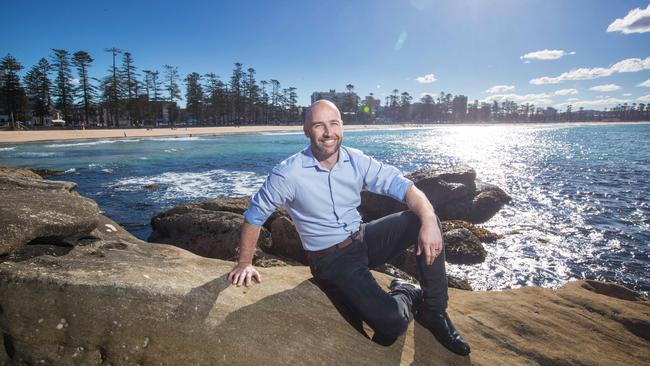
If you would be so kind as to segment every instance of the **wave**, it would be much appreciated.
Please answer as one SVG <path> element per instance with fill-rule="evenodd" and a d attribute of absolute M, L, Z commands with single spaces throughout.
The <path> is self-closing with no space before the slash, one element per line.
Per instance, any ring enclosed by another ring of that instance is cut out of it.
<path fill-rule="evenodd" d="M 122 178 L 108 186 L 117 191 L 142 191 L 144 186 L 151 185 L 158 185 L 162 187 L 160 190 L 152 191 L 157 196 L 152 198 L 157 201 L 170 202 L 214 198 L 226 196 L 233 196 L 250 195 L 257 191 L 266 178 L 253 172 L 243 171 L 228 171 L 219 169 L 202 172 L 168 172 L 153 176 L 131 177 Z"/>
<path fill-rule="evenodd" d="M 169 137 L 151 138 L 147 138 L 147 140 L 154 141 L 193 141 L 202 139 L 201 137 L 195 136 L 190 137 L 188 136 L 185 136 L 181 137 Z"/>
<path fill-rule="evenodd" d="M 0 147 L 0 151 L 11 151 L 15 149 L 17 147 L 13 146 L 15 147 Z"/>
<path fill-rule="evenodd" d="M 68 174 L 76 172 L 76 168 L 71 168 L 66 170 L 62 173 L 64 174 Z"/>
<path fill-rule="evenodd" d="M 283 135 L 301 135 L 304 133 L 301 131 L 297 132 L 260 132 L 257 134 L 262 135 L 270 135 L 274 136 Z"/>
<path fill-rule="evenodd" d="M 15 157 L 25 157 L 29 158 L 34 157 L 49 157 L 59 155 L 59 153 L 53 152 L 19 152 L 12 155 Z"/>
<path fill-rule="evenodd" d="M 120 142 L 138 142 L 143 140 L 141 139 L 122 139 L 118 140 L 115 139 L 111 140 L 102 140 L 87 142 L 72 143 L 56 144 L 51 144 L 45 145 L 45 147 L 52 148 L 72 147 L 81 146 L 90 146 L 104 144 L 110 144 Z"/>

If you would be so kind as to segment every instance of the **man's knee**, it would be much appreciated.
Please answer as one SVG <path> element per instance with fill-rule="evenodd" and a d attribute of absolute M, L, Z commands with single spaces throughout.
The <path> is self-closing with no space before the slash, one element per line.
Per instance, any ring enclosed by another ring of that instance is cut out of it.
<path fill-rule="evenodd" d="M 380 320 L 375 326 L 375 332 L 383 335 L 389 337 L 396 338 L 400 336 L 405 332 L 408 327 L 410 319 L 406 316 L 398 312 L 394 312 L 390 314 L 387 314 L 383 317 Z"/>

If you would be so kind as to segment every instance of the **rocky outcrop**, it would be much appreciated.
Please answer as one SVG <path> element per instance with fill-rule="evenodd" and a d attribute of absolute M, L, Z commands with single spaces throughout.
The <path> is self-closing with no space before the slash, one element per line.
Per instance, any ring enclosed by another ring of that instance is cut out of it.
<path fill-rule="evenodd" d="M 442 220 L 463 220 L 478 223 L 487 221 L 512 199 L 498 186 L 477 181 L 475 171 L 469 167 L 460 165 L 442 173 L 429 169 L 421 170 L 405 176 L 413 181 L 418 188 L 423 191 Z M 373 220 L 395 212 L 406 210 L 406 205 L 387 197 L 364 191 L 362 195 L 362 201 L 359 210 L 362 214 L 365 221 Z"/>
<path fill-rule="evenodd" d="M 307 267 L 260 268 L 263 282 L 248 288 L 230 286 L 226 277 L 233 263 L 200 257 L 173 246 L 140 242 L 134 238 L 120 238 L 113 232 L 99 230 L 92 234 L 96 239 L 62 253 L 47 250 L 59 245 L 40 244 L 40 250 L 0 263 L 0 328 L 4 340 L 0 348 L 0 364 L 110 364 L 114 365 L 147 364 L 175 365 L 250 364 L 345 364 L 366 365 L 389 364 L 443 365 L 548 364 L 612 364 L 645 365 L 650 355 L 650 305 L 644 298 L 616 285 L 594 282 L 573 282 L 558 290 L 531 288 L 493 292 L 473 292 L 450 289 L 449 313 L 472 347 L 470 358 L 456 356 L 439 345 L 427 330 L 412 322 L 405 334 L 389 347 L 382 347 L 372 342 L 345 320 L 328 297 L 311 280 Z M 374 273 L 381 286 L 387 288 L 390 276 Z M 371 335 L 372 331 L 364 326 L 364 334 Z"/>
<path fill-rule="evenodd" d="M 79 195 L 74 191 L 76 184 L 69 182 L 58 182 L 42 180 L 40 176 L 28 170 L 1 168 L 0 173 L 0 194 L 2 198 L 0 202 L 0 255 L 9 253 L 19 247 L 39 238 L 61 239 L 70 235 L 89 232 L 96 227 L 99 214 L 99 209 L 95 202 Z"/>
<path fill-rule="evenodd" d="M 0 365 L 45 364 L 68 365 L 124 365 L 147 364 L 161 365 L 340 364 L 368 365 L 389 364 L 438 365 L 553 364 L 605 364 L 646 365 L 650 355 L 650 303 L 642 296 L 618 285 L 592 281 L 571 282 L 559 289 L 524 288 L 497 292 L 474 292 L 449 289 L 449 313 L 472 347 L 470 357 L 460 357 L 444 349 L 426 329 L 412 321 L 405 334 L 387 348 L 369 341 L 373 331 L 367 327 L 355 328 L 349 314 L 341 313 L 330 298 L 312 282 L 308 267 L 284 266 L 259 269 L 263 282 L 249 287 L 234 287 L 226 279 L 233 262 L 201 257 L 174 246 L 140 241 L 108 218 L 98 215 L 95 228 L 63 237 L 51 236 L 26 239 L 0 258 Z M 379 285 L 386 289 L 392 277 L 373 271 Z M 17 221 L 20 211 L 4 212 L 10 222 Z M 49 227 L 49 221 L 42 217 L 33 224 Z M 3 196 L 20 195 L 20 190 L 8 190 Z"/>
<path fill-rule="evenodd" d="M 175 207 L 153 217 L 151 223 L 154 230 L 148 239 L 149 242 L 172 244 L 190 251 L 198 255 L 212 258 L 229 259 L 237 257 L 239 248 L 238 244 L 242 225 L 244 221 L 242 214 L 224 211 L 215 211 L 192 205 L 184 205 Z M 258 242 L 257 248 L 265 248 L 270 246 L 270 234 L 266 229 L 262 228 Z"/>

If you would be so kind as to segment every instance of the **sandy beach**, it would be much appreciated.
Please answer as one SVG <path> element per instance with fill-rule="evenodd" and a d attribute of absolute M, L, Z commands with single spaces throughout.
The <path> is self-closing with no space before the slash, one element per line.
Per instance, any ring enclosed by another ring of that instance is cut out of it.
<path fill-rule="evenodd" d="M 174 129 L 168 128 L 144 129 L 100 129 L 78 130 L 55 130 L 33 131 L 0 131 L 0 143 L 21 143 L 56 140 L 124 138 L 145 137 L 176 136 L 180 137 L 206 135 L 217 135 L 251 133 L 286 132 L 297 132 L 302 131 L 302 126 L 296 125 L 290 126 L 246 126 L 236 127 L 232 126 L 224 127 L 183 127 Z M 414 127 L 422 127 L 419 125 L 345 125 L 346 130 L 367 129 L 388 129 Z"/>

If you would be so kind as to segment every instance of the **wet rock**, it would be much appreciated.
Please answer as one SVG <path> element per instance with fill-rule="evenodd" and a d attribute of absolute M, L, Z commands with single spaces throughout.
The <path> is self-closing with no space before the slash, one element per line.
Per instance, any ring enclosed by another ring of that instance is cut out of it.
<path fill-rule="evenodd" d="M 453 229 L 449 231 L 443 232 L 445 243 L 445 251 L 446 259 L 449 263 L 460 264 L 474 264 L 483 262 L 487 255 L 487 253 L 480 241 L 470 230 L 463 228 Z"/>
<path fill-rule="evenodd" d="M 43 178 L 52 176 L 56 176 L 64 174 L 64 172 L 63 171 L 53 170 L 42 168 L 26 168 Z"/>
<path fill-rule="evenodd" d="M 479 239 L 482 243 L 490 243 L 502 238 L 503 236 L 499 235 L 481 227 L 479 227 L 469 222 L 460 220 L 445 220 L 447 221 L 442 221 L 443 231 L 449 231 L 454 229 L 463 228 L 468 230 Z"/>

